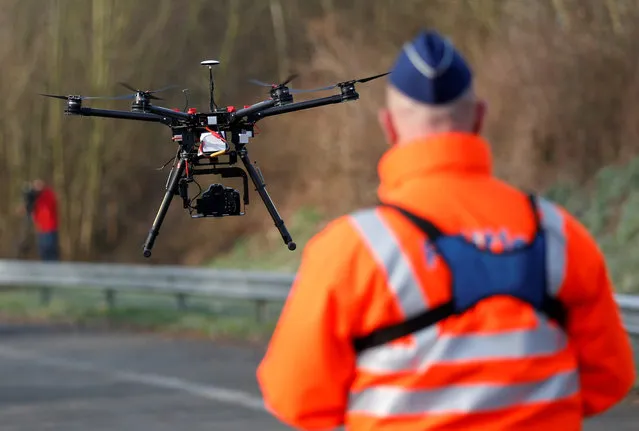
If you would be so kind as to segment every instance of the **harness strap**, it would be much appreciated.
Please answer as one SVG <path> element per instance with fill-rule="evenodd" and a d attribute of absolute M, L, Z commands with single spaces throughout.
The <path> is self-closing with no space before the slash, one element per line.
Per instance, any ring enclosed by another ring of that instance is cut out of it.
<path fill-rule="evenodd" d="M 395 340 L 409 335 L 430 326 L 455 314 L 455 308 L 453 300 L 436 307 L 428 310 L 399 323 L 380 328 L 365 336 L 353 339 L 353 345 L 357 354 L 365 350 L 388 343 Z"/>
<path fill-rule="evenodd" d="M 352 343 L 357 354 L 365 350 L 388 343 L 426 328 L 457 313 L 454 300 L 451 300 L 434 308 L 427 310 L 404 321 L 377 329 L 367 335 L 355 338 Z M 392 204 L 381 203 L 380 206 L 393 208 L 402 214 L 424 232 L 432 242 L 443 235 L 443 231 L 430 221 L 417 216 L 402 208 Z M 560 301 L 547 294 L 541 311 L 564 327 L 566 318 L 566 312 Z M 529 200 L 535 220 L 535 235 L 544 234 L 534 194 L 528 194 Z"/>

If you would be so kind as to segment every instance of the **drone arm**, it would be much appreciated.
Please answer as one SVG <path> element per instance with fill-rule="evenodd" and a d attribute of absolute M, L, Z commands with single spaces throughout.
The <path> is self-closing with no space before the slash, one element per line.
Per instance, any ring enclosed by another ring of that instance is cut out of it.
<path fill-rule="evenodd" d="M 172 118 L 178 120 L 183 120 L 188 121 L 192 119 L 192 115 L 190 114 L 175 110 L 153 105 L 148 105 L 148 109 L 151 113 L 162 116 Z"/>
<path fill-rule="evenodd" d="M 342 94 L 304 101 L 292 103 L 291 104 L 270 108 L 254 114 L 257 119 L 292 112 L 323 106 L 331 104 L 336 104 L 359 99 L 359 94 L 353 92 L 346 95 Z"/>
<path fill-rule="evenodd" d="M 69 113 L 77 115 L 99 117 L 134 120 L 142 121 L 163 123 L 167 124 L 170 123 L 170 119 L 160 116 L 152 114 L 133 112 L 114 110 L 97 109 L 83 107 L 76 111 L 69 111 Z"/>
<path fill-rule="evenodd" d="M 269 99 L 257 103 L 245 108 L 239 110 L 234 113 L 234 119 L 240 119 L 247 116 L 256 114 L 263 110 L 267 110 L 275 105 L 276 101 L 273 99 Z"/>

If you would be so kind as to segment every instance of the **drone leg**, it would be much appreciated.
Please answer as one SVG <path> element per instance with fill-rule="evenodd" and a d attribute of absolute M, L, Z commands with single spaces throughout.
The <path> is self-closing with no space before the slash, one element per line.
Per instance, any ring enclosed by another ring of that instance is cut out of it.
<path fill-rule="evenodd" d="M 280 234 L 288 249 L 292 251 L 296 249 L 296 245 L 286 227 L 266 189 L 266 188 L 261 176 L 251 162 L 246 151 L 242 151 L 239 156 L 245 166 L 250 177 L 256 187 L 256 190 L 262 199 Z"/>
<path fill-rule="evenodd" d="M 179 181 L 183 174 L 185 169 L 185 159 L 180 159 L 173 174 L 170 178 L 165 194 L 150 231 L 144 244 L 144 257 L 151 257 L 151 250 L 154 244 L 156 237 L 158 236 L 161 225 L 165 217 L 173 197 L 178 189 Z"/>

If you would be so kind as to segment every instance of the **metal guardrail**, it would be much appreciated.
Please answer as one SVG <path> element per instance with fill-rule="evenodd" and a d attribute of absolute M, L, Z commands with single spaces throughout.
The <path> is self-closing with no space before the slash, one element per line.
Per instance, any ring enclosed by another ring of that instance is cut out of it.
<path fill-rule="evenodd" d="M 639 295 L 616 294 L 615 298 L 620 308 L 624 325 L 629 334 L 635 336 L 639 337 Z"/>
<path fill-rule="evenodd" d="M 90 263 L 54 263 L 12 260 L 0 260 L 0 286 L 35 288 L 40 289 L 43 303 L 49 301 L 52 289 L 99 289 L 104 291 L 106 300 L 110 308 L 115 306 L 116 292 L 143 292 L 176 296 L 178 307 L 185 308 L 187 296 L 203 296 L 250 301 L 256 305 L 257 318 L 262 320 L 267 302 L 285 302 L 294 279 L 294 274 L 252 271 L 222 270 L 176 266 L 133 265 Z M 615 298 L 621 310 L 625 327 L 631 335 L 639 336 L 639 295 L 617 294 Z"/>
<path fill-rule="evenodd" d="M 49 303 L 53 289 L 70 289 L 103 290 L 108 307 L 115 308 L 117 292 L 160 294 L 175 296 L 179 309 L 186 309 L 187 296 L 206 296 L 218 298 L 250 301 L 255 304 L 257 319 L 262 321 L 267 303 L 272 302 L 284 302 L 294 279 L 293 274 L 254 271 L 222 270 L 176 266 L 133 265 L 90 263 L 55 263 L 14 260 L 0 260 L 0 286 L 39 289 L 42 303 Z"/>

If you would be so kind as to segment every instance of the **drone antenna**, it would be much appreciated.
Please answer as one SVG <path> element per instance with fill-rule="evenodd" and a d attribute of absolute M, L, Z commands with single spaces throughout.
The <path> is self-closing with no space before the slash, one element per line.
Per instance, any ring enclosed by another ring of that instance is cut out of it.
<path fill-rule="evenodd" d="M 183 110 L 183 112 L 186 112 L 188 108 L 189 104 L 189 99 L 188 95 L 189 93 L 189 89 L 187 88 L 188 89 L 183 89 L 182 92 L 184 93 L 185 97 L 185 106 Z"/>
<path fill-rule="evenodd" d="M 214 99 L 214 82 L 212 68 L 220 62 L 216 60 L 205 60 L 200 63 L 204 66 L 208 66 L 209 72 L 209 79 L 210 99 L 210 103 L 209 107 L 211 112 L 218 108 Z"/>

